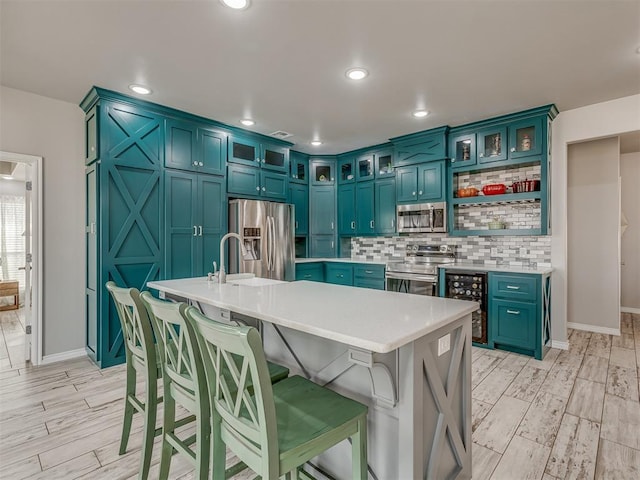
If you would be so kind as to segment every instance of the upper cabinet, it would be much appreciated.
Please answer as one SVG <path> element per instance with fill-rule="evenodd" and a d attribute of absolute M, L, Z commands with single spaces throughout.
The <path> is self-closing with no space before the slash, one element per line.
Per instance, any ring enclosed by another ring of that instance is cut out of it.
<path fill-rule="evenodd" d="M 309 184 L 309 156 L 303 153 L 294 151 L 290 151 L 290 181 L 296 183 Z"/>
<path fill-rule="evenodd" d="M 394 147 L 394 166 L 402 166 L 421 163 L 438 160 L 444 160 L 447 156 L 447 146 L 446 142 L 448 127 L 441 127 L 426 131 L 391 139 Z"/>
<path fill-rule="evenodd" d="M 337 166 L 338 176 L 338 183 L 341 184 L 353 183 L 356 181 L 355 164 L 355 156 L 351 154 L 347 154 L 338 156 Z"/>
<path fill-rule="evenodd" d="M 393 152 L 392 148 L 382 150 L 378 151 L 374 154 L 375 160 L 375 174 L 376 178 L 393 177 L 395 174 L 393 167 L 394 167 L 393 156 Z"/>
<path fill-rule="evenodd" d="M 509 158 L 516 159 L 537 155 L 541 155 L 543 151 L 543 145 L 545 141 L 543 130 L 543 118 L 539 118 L 527 119 L 514 122 L 509 126 Z"/>
<path fill-rule="evenodd" d="M 366 154 L 360 155 L 355 158 L 355 164 L 357 181 L 365 181 L 374 179 L 374 153 L 368 153 Z"/>
<path fill-rule="evenodd" d="M 266 143 L 256 138 L 252 138 L 248 136 L 240 136 L 234 135 L 229 138 L 228 151 L 228 162 L 254 166 L 284 173 L 288 173 L 289 169 L 289 147 Z"/>
<path fill-rule="evenodd" d="M 165 167 L 219 175 L 224 175 L 225 171 L 227 134 L 221 131 L 201 126 L 195 123 L 181 120 L 167 119 L 165 123 Z"/>
<path fill-rule="evenodd" d="M 88 165 L 98 159 L 99 147 L 99 127 L 98 123 L 99 119 L 98 112 L 99 105 L 94 105 L 87 113 L 85 117 L 85 164 Z"/>
<path fill-rule="evenodd" d="M 450 135 L 449 154 L 451 161 L 451 169 L 466 168 L 476 165 L 477 161 L 476 156 L 476 133 L 462 133 L 464 134 Z"/>
<path fill-rule="evenodd" d="M 325 158 L 315 158 L 311 157 L 309 162 L 311 174 L 310 181 L 312 185 L 333 185 L 335 182 L 335 168 L 336 166 L 335 157 L 331 157 L 331 159 Z"/>
<path fill-rule="evenodd" d="M 396 169 L 397 189 L 397 203 L 436 202 L 445 200 L 445 160 L 412 166 L 400 167 Z"/>

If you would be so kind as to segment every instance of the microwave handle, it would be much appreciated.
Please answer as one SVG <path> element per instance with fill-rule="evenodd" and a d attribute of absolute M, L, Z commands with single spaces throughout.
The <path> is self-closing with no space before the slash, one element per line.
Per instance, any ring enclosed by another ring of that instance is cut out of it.
<path fill-rule="evenodd" d="M 432 208 L 430 210 L 430 229 L 432 233 L 434 231 L 435 219 L 435 210 L 436 209 Z"/>

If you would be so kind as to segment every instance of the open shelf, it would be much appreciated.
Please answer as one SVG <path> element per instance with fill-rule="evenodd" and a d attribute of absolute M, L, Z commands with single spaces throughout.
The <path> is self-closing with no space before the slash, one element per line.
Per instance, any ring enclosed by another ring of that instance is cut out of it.
<path fill-rule="evenodd" d="M 530 192 L 514 193 L 499 195 L 482 195 L 470 197 L 454 198 L 452 201 L 453 205 L 480 204 L 483 203 L 521 203 L 534 202 L 540 200 L 542 192 L 538 191 Z"/>

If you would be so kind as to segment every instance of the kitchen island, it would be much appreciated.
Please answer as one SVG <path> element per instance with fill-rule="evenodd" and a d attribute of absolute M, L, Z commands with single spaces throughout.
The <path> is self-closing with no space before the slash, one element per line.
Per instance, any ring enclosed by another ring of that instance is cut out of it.
<path fill-rule="evenodd" d="M 341 393 L 369 405 L 368 428 L 368 453 L 371 478 L 383 479 L 454 478 L 471 478 L 471 313 L 478 307 L 472 302 L 420 296 L 303 281 L 287 283 L 256 279 L 243 285 L 207 282 L 206 278 L 149 282 L 148 288 L 160 290 L 160 296 L 185 297 L 213 319 L 255 324 L 262 333 L 267 357 Z M 350 478 L 350 445 L 338 445 L 316 459 L 314 463 L 337 478 Z"/>

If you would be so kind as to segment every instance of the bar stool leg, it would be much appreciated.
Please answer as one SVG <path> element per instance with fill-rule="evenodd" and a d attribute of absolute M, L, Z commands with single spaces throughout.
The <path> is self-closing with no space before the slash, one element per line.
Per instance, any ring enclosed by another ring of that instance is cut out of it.
<path fill-rule="evenodd" d="M 362 417 L 358 422 L 358 433 L 352 437 L 352 478 L 355 480 L 367 480 L 368 475 L 367 468 L 367 432 L 366 417 Z"/>
<path fill-rule="evenodd" d="M 125 408 L 124 413 L 123 427 L 122 431 L 119 454 L 122 455 L 126 452 L 133 419 L 134 409 L 133 405 L 130 400 L 130 396 L 135 396 L 136 380 L 136 372 L 130 361 L 127 361 L 126 374 Z"/>

